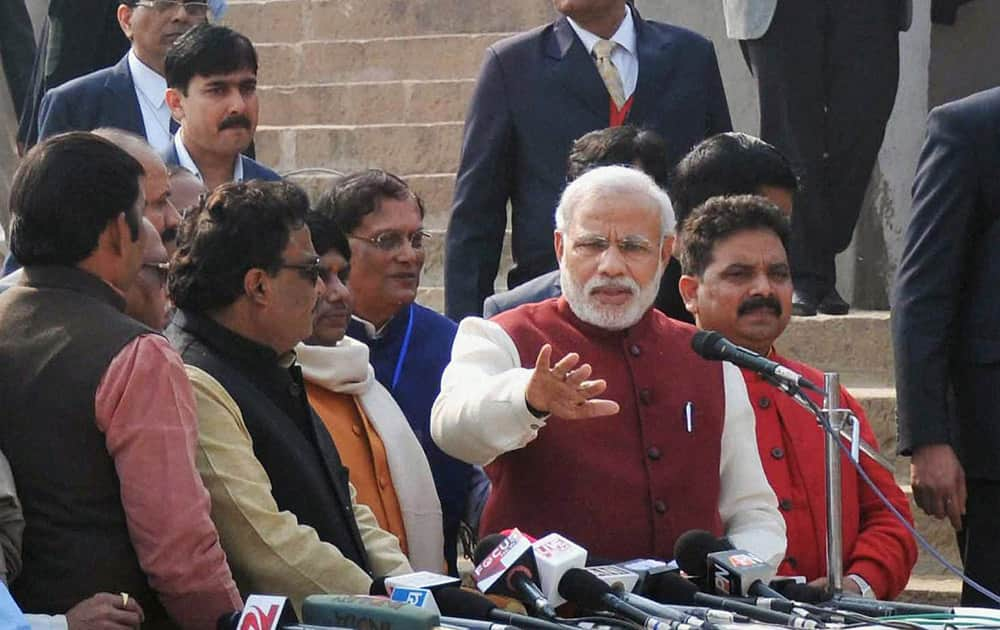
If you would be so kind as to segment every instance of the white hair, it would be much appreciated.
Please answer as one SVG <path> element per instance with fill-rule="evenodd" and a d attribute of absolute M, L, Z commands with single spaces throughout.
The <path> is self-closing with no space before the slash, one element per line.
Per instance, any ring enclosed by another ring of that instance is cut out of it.
<path fill-rule="evenodd" d="M 621 166 L 603 166 L 588 171 L 568 185 L 562 194 L 556 210 L 555 221 L 557 230 L 564 232 L 572 221 L 574 210 L 582 204 L 597 199 L 613 196 L 638 195 L 647 197 L 654 208 L 659 212 L 661 238 L 673 234 L 675 227 L 675 219 L 671 201 L 668 196 L 656 183 L 652 178 L 636 168 Z"/>

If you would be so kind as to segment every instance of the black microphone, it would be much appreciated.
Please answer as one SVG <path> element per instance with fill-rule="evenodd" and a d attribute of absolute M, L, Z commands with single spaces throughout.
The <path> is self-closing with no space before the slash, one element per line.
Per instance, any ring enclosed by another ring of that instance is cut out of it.
<path fill-rule="evenodd" d="M 699 577 L 707 575 L 708 569 L 707 555 L 714 552 L 731 550 L 734 548 L 726 537 L 717 537 L 705 530 L 696 530 L 685 531 L 676 540 L 673 550 L 675 559 L 680 569 L 690 576 Z"/>
<path fill-rule="evenodd" d="M 825 589 L 814 587 L 807 584 L 789 583 L 779 590 L 788 598 L 817 605 L 821 607 L 843 610 L 871 617 L 880 617 L 897 615 L 948 614 L 955 613 L 953 608 L 923 604 L 868 599 L 841 594 L 831 598 Z"/>
<path fill-rule="evenodd" d="M 502 610 L 487 597 L 474 592 L 455 587 L 444 587 L 434 593 L 435 602 L 443 615 L 455 618 L 466 618 L 475 620 L 494 621 L 504 624 L 524 628 L 533 628 L 539 630 L 565 630 L 564 626 L 543 619 L 539 619 Z"/>
<path fill-rule="evenodd" d="M 606 610 L 639 624 L 648 630 L 696 630 L 695 626 L 675 621 L 661 620 L 651 616 L 619 597 L 609 585 L 584 569 L 573 568 L 568 570 L 559 581 L 559 594 L 569 601 L 588 609 L 596 611 Z"/>
<path fill-rule="evenodd" d="M 743 596 L 779 599 L 787 599 L 784 595 L 769 586 L 767 582 L 774 574 L 773 568 L 749 552 L 734 549 L 727 538 L 717 538 L 705 530 L 692 530 L 681 535 L 675 544 L 675 556 L 679 566 L 685 573 L 699 575 L 694 571 L 707 570 L 706 590 L 725 596 Z"/>
<path fill-rule="evenodd" d="M 521 601 L 532 614 L 552 620 L 556 619 L 557 615 L 553 607 L 535 582 L 537 569 L 531 547 L 504 570 L 503 578 L 486 591 L 490 593 L 513 597 Z M 481 539 L 474 550 L 474 561 L 477 568 L 498 549 L 507 537 L 501 534 L 491 534 Z"/>
<path fill-rule="evenodd" d="M 823 624 L 813 620 L 776 611 L 765 609 L 734 599 L 700 592 L 694 584 L 679 575 L 671 574 L 664 576 L 660 583 L 658 601 L 682 605 L 697 604 L 734 612 L 758 621 L 796 628 L 811 629 L 822 628 Z"/>
<path fill-rule="evenodd" d="M 804 387 L 823 394 L 823 390 L 798 373 L 776 362 L 770 360 L 749 349 L 734 344 L 718 332 L 710 331 L 697 331 L 692 339 L 691 345 L 693 350 L 701 357 L 710 360 L 727 361 L 739 367 L 745 368 L 764 376 L 800 387 Z"/>

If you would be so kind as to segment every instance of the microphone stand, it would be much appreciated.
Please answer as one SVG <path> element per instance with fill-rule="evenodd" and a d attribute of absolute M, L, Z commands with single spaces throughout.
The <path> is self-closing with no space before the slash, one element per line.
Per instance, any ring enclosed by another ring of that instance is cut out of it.
<path fill-rule="evenodd" d="M 851 458 L 857 463 L 861 451 L 888 471 L 894 471 L 894 464 L 860 438 L 860 421 L 849 409 L 841 408 L 839 373 L 827 371 L 824 375 L 824 407 L 820 408 L 795 384 L 767 374 L 760 374 L 764 379 L 785 393 L 815 416 L 820 428 L 824 431 L 826 507 L 827 515 L 827 537 L 826 544 L 828 575 L 828 588 L 832 598 L 843 594 L 842 476 L 839 442 L 841 438 L 849 439 L 851 444 Z M 849 423 L 852 427 L 849 433 L 846 427 Z"/>

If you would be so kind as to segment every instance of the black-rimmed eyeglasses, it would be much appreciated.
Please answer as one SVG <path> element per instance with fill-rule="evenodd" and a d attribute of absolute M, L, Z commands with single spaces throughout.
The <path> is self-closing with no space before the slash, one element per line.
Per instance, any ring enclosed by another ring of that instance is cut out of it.
<path fill-rule="evenodd" d="M 326 280 L 328 276 L 326 269 L 321 265 L 320 258 L 316 257 L 313 261 L 306 263 L 293 264 L 289 263 L 280 264 L 280 268 L 287 268 L 297 270 L 303 278 L 314 283 L 320 279 Z"/>

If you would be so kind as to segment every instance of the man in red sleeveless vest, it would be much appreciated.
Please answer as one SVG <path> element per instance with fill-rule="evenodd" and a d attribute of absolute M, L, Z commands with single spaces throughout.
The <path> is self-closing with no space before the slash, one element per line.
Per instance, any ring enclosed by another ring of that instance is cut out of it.
<path fill-rule="evenodd" d="M 587 172 L 567 187 L 556 211 L 555 249 L 561 264 L 563 296 L 506 311 L 490 321 L 468 317 L 461 323 L 432 416 L 432 434 L 445 452 L 471 463 L 484 464 L 494 486 L 479 527 L 484 534 L 515 526 L 538 535 L 557 530 L 586 547 L 595 556 L 618 560 L 639 557 L 670 558 L 676 537 L 694 527 L 730 537 L 735 546 L 749 550 L 777 566 L 785 547 L 784 526 L 755 449 L 746 448 L 754 439 L 753 414 L 739 370 L 732 365 L 703 361 L 690 350 L 694 327 L 667 318 L 652 307 L 673 240 L 674 219 L 669 199 L 650 177 L 632 168 L 609 166 Z"/>
<path fill-rule="evenodd" d="M 772 346 L 790 321 L 793 285 L 785 246 L 789 238 L 788 222 L 779 209 L 761 196 L 714 197 L 699 207 L 685 220 L 681 235 L 683 272 L 679 287 L 688 309 L 695 315 L 698 327 L 714 330 L 739 344 L 797 371 L 815 383 L 822 383 L 822 374 L 814 368 L 778 355 Z M 825 549 L 826 531 L 824 437 L 811 414 L 749 369 L 743 371 L 756 415 L 756 438 L 766 476 L 779 499 L 779 506 L 787 526 L 788 548 L 778 573 L 785 575 L 803 575 L 816 586 L 826 586 L 827 576 Z M 845 458 L 842 464 L 842 489 L 845 590 L 886 599 L 895 598 L 905 587 L 918 553 L 912 536 Z M 861 466 L 897 510 L 912 524 L 909 505 L 891 473 L 864 455 Z M 862 440 L 874 446 L 878 443 L 859 403 L 842 387 L 841 398 L 860 420 Z"/>

